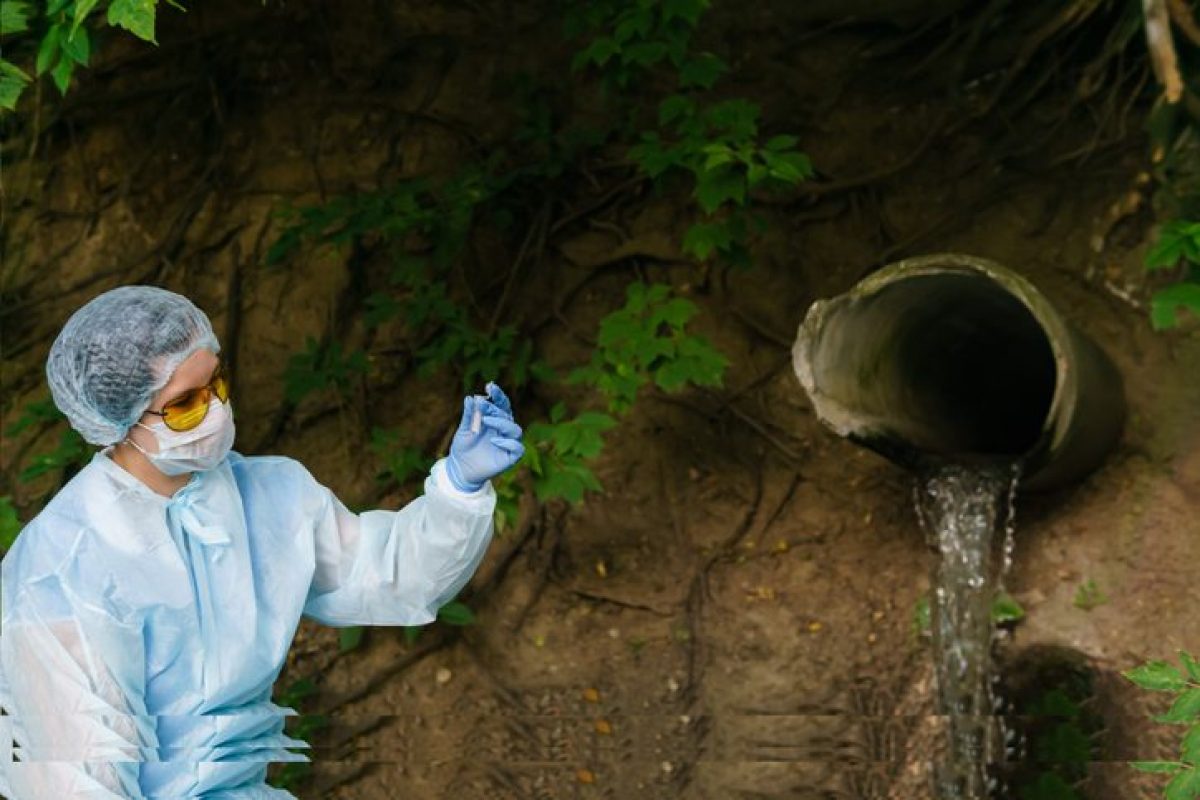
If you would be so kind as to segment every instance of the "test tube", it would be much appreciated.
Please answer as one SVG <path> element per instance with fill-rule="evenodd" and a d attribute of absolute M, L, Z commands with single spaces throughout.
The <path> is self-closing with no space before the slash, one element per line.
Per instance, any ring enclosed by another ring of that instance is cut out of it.
<path fill-rule="evenodd" d="M 482 426 L 482 408 L 478 401 L 474 406 L 471 422 L 471 433 L 480 433 Z"/>

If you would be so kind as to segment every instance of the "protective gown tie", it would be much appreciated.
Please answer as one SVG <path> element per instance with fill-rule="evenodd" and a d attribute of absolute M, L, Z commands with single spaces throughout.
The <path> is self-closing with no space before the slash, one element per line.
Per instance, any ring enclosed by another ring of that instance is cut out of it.
<path fill-rule="evenodd" d="M 233 534 L 239 534 L 240 541 L 245 542 L 244 520 L 236 491 L 220 479 L 227 476 L 200 472 L 193 480 L 174 495 L 167 506 L 167 518 L 169 531 L 191 576 L 202 643 L 203 681 L 206 697 L 213 700 L 216 688 L 223 685 L 221 641 L 231 639 L 235 642 L 245 641 L 246 634 L 231 636 L 230 626 L 240 627 L 248 617 L 241 614 L 219 616 L 214 604 L 212 566 L 221 561 L 227 548 L 233 543 Z M 241 527 L 238 531 L 231 531 L 231 527 Z"/>

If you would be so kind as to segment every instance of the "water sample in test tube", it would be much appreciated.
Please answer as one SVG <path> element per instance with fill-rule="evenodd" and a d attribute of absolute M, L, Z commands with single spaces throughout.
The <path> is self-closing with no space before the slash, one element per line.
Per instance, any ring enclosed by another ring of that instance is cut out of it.
<path fill-rule="evenodd" d="M 470 429 L 472 433 L 480 433 L 482 426 L 482 407 L 478 401 L 478 396 L 476 396 L 477 401 L 474 405 L 474 409 L 472 414 L 471 425 Z"/>

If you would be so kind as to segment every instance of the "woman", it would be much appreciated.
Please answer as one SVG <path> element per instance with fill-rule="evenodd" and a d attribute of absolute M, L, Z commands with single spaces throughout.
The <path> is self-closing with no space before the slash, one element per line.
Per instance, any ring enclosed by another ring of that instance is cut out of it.
<path fill-rule="evenodd" d="M 269 699 L 302 614 L 331 626 L 427 624 L 476 571 L 490 541 L 495 494 L 488 480 L 514 465 L 522 454 L 522 432 L 501 389 L 489 383 L 487 397 L 468 396 L 448 457 L 434 464 L 421 496 L 400 510 L 352 513 L 298 462 L 283 456 L 244 457 L 233 450 L 234 420 L 216 341 L 208 318 L 185 297 L 153 286 L 127 286 L 103 293 L 73 314 L 51 348 L 46 371 L 55 404 L 87 442 L 103 446 L 24 529 L 0 565 L 0 703 L 10 716 L 11 736 L 0 734 L 0 794 L 10 798 L 271 798 L 293 796 L 264 784 L 268 761 L 309 759 L 283 749 L 305 744 L 282 734 L 285 713 Z M 4 752 L 15 738 L 17 760 Z"/>

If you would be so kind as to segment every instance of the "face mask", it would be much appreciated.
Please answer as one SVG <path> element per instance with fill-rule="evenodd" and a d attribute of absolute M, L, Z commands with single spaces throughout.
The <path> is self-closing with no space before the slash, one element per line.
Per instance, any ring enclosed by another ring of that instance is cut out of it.
<path fill-rule="evenodd" d="M 235 436 L 235 430 L 231 405 L 214 397 L 210 399 L 208 413 L 196 428 L 185 431 L 173 431 L 160 421 L 148 426 L 140 423 L 134 423 L 148 430 L 154 435 L 158 445 L 158 453 L 149 453 L 131 439 L 126 440 L 146 456 L 151 463 L 164 474 L 173 476 L 191 472 L 211 469 L 219 464 L 231 449 Z"/>

